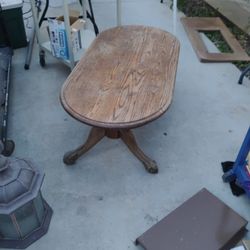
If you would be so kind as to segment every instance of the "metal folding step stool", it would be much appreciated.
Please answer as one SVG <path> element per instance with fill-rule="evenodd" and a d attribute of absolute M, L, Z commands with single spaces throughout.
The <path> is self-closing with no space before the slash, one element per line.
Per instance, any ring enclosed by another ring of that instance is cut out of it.
<path fill-rule="evenodd" d="M 242 72 L 238 82 L 240 84 L 242 84 L 244 76 L 249 72 L 250 72 L 250 65 L 248 66 L 247 66 L 243 72 Z"/>
<path fill-rule="evenodd" d="M 233 168 L 224 174 L 222 178 L 223 178 L 224 182 L 230 182 L 235 180 L 237 185 L 241 187 L 246 193 L 249 197 L 250 199 L 250 173 L 248 168 L 247 170 L 247 164 L 246 159 L 250 151 L 250 127 L 249 127 L 248 131 L 241 147 L 235 162 Z"/>

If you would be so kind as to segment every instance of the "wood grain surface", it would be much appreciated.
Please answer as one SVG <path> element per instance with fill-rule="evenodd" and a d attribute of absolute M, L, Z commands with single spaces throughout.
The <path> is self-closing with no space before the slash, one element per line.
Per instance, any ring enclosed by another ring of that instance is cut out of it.
<path fill-rule="evenodd" d="M 68 113 L 82 122 L 96 127 L 111 128 L 131 128 L 140 126 L 157 118 L 165 112 L 171 103 L 174 88 L 179 52 L 179 43 L 177 39 L 169 33 L 159 29 L 142 26 L 121 26 L 102 32 L 95 40 L 84 56 L 79 62 L 67 79 L 62 88 L 60 97 L 63 106 Z"/>

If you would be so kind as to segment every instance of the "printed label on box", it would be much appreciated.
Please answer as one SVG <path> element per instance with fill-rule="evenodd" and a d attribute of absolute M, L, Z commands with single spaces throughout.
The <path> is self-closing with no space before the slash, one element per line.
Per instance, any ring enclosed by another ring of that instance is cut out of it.
<path fill-rule="evenodd" d="M 67 41 L 66 31 L 65 26 L 63 21 L 56 19 L 48 19 L 49 29 L 50 42 L 51 44 L 52 55 L 56 57 L 65 59 L 69 59 L 69 53 Z M 71 35 L 71 40 L 73 51 L 73 53 L 75 53 L 81 49 L 82 49 L 82 43 L 81 39 L 80 30 L 84 26 L 84 22 L 81 20 L 77 20 L 72 24 Z"/>

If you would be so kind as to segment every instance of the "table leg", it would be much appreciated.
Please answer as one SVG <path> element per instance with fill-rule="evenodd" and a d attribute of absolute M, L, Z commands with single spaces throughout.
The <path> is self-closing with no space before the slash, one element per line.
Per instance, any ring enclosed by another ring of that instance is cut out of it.
<path fill-rule="evenodd" d="M 144 153 L 139 147 L 137 144 L 136 140 L 131 130 L 120 130 L 121 139 L 123 140 L 123 141 L 134 155 L 144 164 L 146 170 L 150 173 L 158 173 L 158 168 L 156 162 L 148 157 Z"/>
<path fill-rule="evenodd" d="M 74 150 L 65 153 L 63 160 L 65 164 L 70 165 L 74 164 L 75 162 L 78 158 L 89 150 L 99 142 L 105 135 L 105 130 L 106 129 L 93 127 L 91 130 L 85 143 Z"/>

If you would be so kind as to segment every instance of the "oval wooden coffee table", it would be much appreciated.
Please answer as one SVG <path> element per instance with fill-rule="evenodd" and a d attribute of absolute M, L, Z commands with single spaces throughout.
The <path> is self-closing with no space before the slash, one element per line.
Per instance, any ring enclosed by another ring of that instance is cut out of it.
<path fill-rule="evenodd" d="M 155 161 L 146 156 L 137 144 L 131 129 L 144 125 L 156 119 L 164 113 L 170 105 L 172 98 L 174 88 L 177 65 L 179 54 L 179 42 L 174 36 L 160 29 L 142 26 L 123 26 L 107 30 L 101 33 L 95 40 L 84 56 L 79 62 L 67 79 L 62 88 L 61 93 L 61 102 L 64 108 L 71 116 L 84 123 L 93 126 L 86 141 L 82 146 L 65 154 L 64 159 L 64 163 L 69 165 L 74 164 L 77 159 L 91 148 L 105 136 L 112 138 L 121 138 L 130 150 L 144 165 L 147 171 L 151 173 L 157 173 L 158 169 Z"/>

